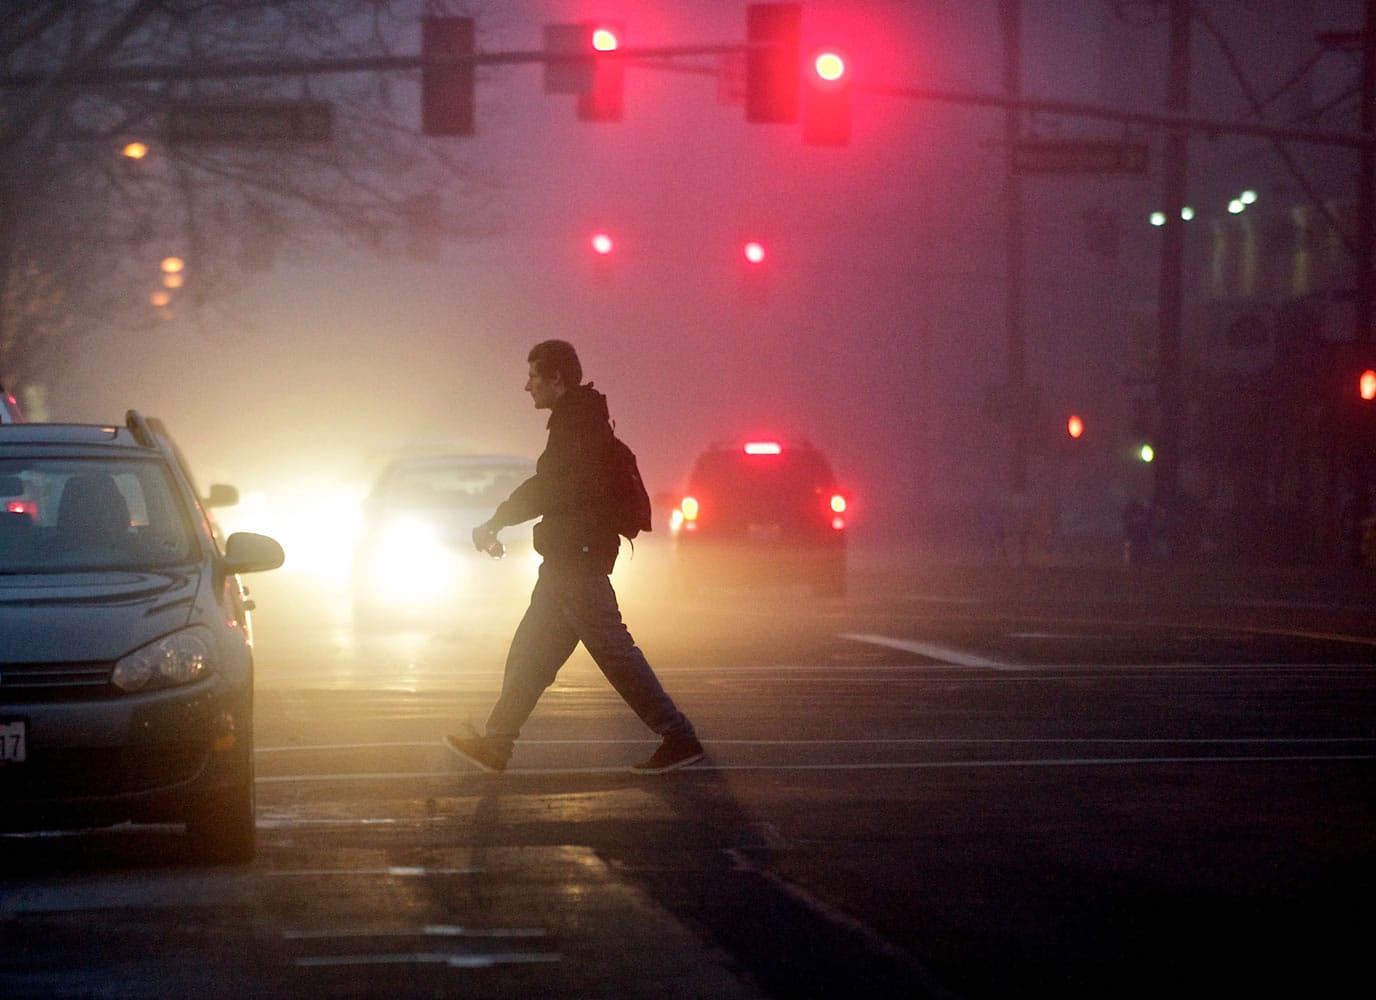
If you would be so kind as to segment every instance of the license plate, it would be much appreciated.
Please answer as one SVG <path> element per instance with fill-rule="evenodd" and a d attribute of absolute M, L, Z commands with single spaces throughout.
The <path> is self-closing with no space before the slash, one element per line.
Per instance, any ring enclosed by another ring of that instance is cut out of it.
<path fill-rule="evenodd" d="M 22 720 L 12 720 L 10 721 L 0 721 L 0 763 L 19 763 L 26 761 L 26 723 Z"/>

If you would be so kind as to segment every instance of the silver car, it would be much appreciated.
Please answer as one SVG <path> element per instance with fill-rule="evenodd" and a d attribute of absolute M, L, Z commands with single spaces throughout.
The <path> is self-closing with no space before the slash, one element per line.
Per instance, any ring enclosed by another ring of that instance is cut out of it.
<path fill-rule="evenodd" d="M 242 863 L 254 855 L 253 668 L 249 608 L 237 574 L 276 568 L 284 561 L 281 546 L 265 535 L 234 533 L 220 546 L 212 523 L 161 425 L 130 411 L 123 426 L 17 423 L 0 426 L 0 802 L 0 830 L 57 829 L 132 821 L 184 822 L 193 848 L 208 860 Z"/>

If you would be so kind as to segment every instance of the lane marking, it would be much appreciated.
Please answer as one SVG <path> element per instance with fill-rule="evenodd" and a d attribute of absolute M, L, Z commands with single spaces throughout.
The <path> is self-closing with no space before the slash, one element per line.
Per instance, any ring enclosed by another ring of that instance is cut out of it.
<path fill-rule="evenodd" d="M 1082 766 L 1146 766 L 1171 764 L 1335 762 L 1376 761 L 1376 753 L 1366 754 L 1320 754 L 1124 757 L 1097 758 L 1093 757 L 1012 759 L 976 761 L 864 762 L 855 763 L 737 764 L 699 763 L 683 770 L 685 775 L 694 771 L 834 771 L 921 770 L 1000 767 L 1019 768 Z M 628 766 L 570 768 L 511 768 L 497 776 L 475 771 L 406 772 L 279 776 L 255 779 L 255 784 L 274 784 L 422 780 L 451 781 L 456 778 L 475 777 L 498 780 L 504 777 L 529 777 L 632 774 Z"/>
<path fill-rule="evenodd" d="M 389 866 L 376 868 L 331 869 L 283 869 L 268 871 L 268 876 L 289 878 L 331 876 L 364 876 L 405 878 L 483 874 L 487 870 L 479 867 L 445 868 L 434 868 L 407 866 Z"/>
<path fill-rule="evenodd" d="M 458 969 L 485 969 L 500 965 L 517 964 L 555 963 L 562 961 L 560 953 L 526 953 L 504 952 L 498 953 L 467 955 L 457 955 L 438 953 L 387 954 L 338 956 L 304 957 L 295 959 L 295 965 L 302 967 L 317 967 L 420 964 L 438 964 Z"/>
<path fill-rule="evenodd" d="M 1332 737 L 1095 737 L 1067 736 L 1063 737 L 900 737 L 821 739 L 746 739 L 712 738 L 706 741 L 712 745 L 768 746 L 921 745 L 964 744 L 1108 744 L 1112 743 L 1221 744 L 1300 744 L 1376 742 L 1376 736 Z M 256 747 L 254 753 L 302 752 L 333 752 L 405 747 L 433 750 L 437 745 L 433 740 L 381 743 L 318 744 L 283 747 Z M 651 739 L 533 739 L 521 738 L 519 746 L 655 746 L 659 741 Z"/>
<path fill-rule="evenodd" d="M 976 656 L 955 648 L 927 642 L 897 638 L 871 633 L 842 633 L 840 638 L 917 654 L 943 662 L 961 666 L 1006 671 L 1021 671 L 1025 667 Z"/>
<path fill-rule="evenodd" d="M 547 930 L 535 928 L 476 928 L 448 925 L 426 925 L 420 928 L 402 929 L 340 929 L 336 930 L 284 931 L 282 935 L 285 940 L 328 940 L 354 938 L 416 937 L 482 937 L 505 938 L 541 938 L 547 936 Z"/>

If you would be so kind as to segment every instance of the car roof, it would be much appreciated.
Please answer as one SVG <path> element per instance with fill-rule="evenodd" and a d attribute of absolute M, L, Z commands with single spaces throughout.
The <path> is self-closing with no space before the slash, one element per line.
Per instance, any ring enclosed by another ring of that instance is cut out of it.
<path fill-rule="evenodd" d="M 134 448 L 149 449 L 150 445 L 137 440 L 132 432 L 126 427 L 110 425 L 48 423 L 14 423 L 0 428 L 0 445 L 71 445 L 102 448 Z"/>
<path fill-rule="evenodd" d="M 527 468 L 535 466 L 534 460 L 527 457 L 512 455 L 454 454 L 447 455 L 410 456 L 393 460 L 388 466 L 388 470 L 398 470 L 442 466 L 481 468 L 497 466 L 507 466 Z"/>
<path fill-rule="evenodd" d="M 498 464 L 532 464 L 533 460 L 524 456 L 501 454 L 488 454 L 465 453 L 461 454 L 441 454 L 418 456 L 410 456 L 395 460 L 400 464 L 410 463 L 419 464 L 427 464 L 431 463 L 442 464 L 475 465 Z"/>
<path fill-rule="evenodd" d="M 21 452 L 47 451 L 67 455 L 86 454 L 141 453 L 167 459 L 182 468 L 182 462 L 161 421 L 156 418 L 146 418 L 136 410 L 129 410 L 123 423 L 105 424 L 30 422 L 0 425 L 0 451 Z"/>
<path fill-rule="evenodd" d="M 807 441 L 775 438 L 753 439 L 714 443 L 699 455 L 694 464 L 690 478 L 695 481 L 705 478 L 718 479 L 725 476 L 728 481 L 743 474 L 756 475 L 803 475 L 815 480 L 829 480 L 833 478 L 831 466 L 825 455 Z M 778 450 L 752 452 L 749 446 L 758 444 L 771 446 L 778 445 Z"/>

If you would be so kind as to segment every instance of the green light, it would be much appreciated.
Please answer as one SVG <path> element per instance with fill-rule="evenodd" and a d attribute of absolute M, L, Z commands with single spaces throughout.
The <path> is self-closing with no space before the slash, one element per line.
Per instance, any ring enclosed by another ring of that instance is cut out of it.
<path fill-rule="evenodd" d="M 1150 444 L 1142 444 L 1138 451 L 1138 456 L 1141 461 L 1145 463 L 1151 463 L 1154 459 L 1155 455 L 1154 450 Z"/>

